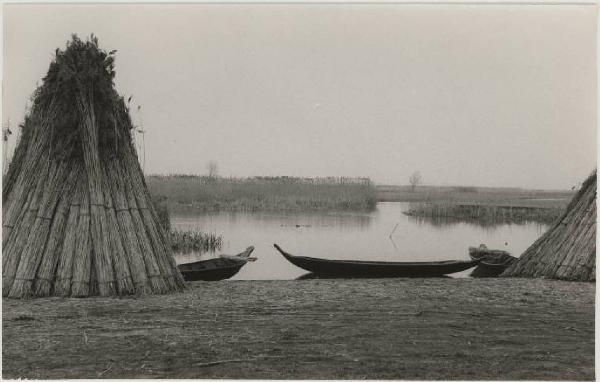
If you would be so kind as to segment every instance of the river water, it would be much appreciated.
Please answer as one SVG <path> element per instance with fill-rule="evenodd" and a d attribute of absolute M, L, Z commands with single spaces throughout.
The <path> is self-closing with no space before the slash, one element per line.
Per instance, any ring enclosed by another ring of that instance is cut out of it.
<path fill-rule="evenodd" d="M 535 223 L 517 224 L 502 224 L 482 226 L 474 223 L 450 221 L 433 221 L 406 216 L 401 212 L 408 209 L 408 203 L 387 202 L 377 204 L 377 209 L 371 213 L 349 212 L 309 213 L 258 213 L 222 212 L 214 214 L 180 214 L 171 217 L 172 228 L 182 230 L 191 229 L 223 235 L 223 246 L 219 253 L 236 254 L 250 245 L 256 246 L 253 255 L 259 260 L 247 264 L 233 279 L 244 280 L 276 280 L 295 279 L 307 272 L 287 262 L 272 246 L 275 242 L 288 252 L 297 255 L 333 259 L 406 261 L 468 260 L 468 247 L 484 243 L 490 248 L 506 250 L 517 257 L 540 236 L 547 230 L 548 226 Z M 213 254 L 176 254 L 177 263 L 183 263 L 214 256 Z M 465 278 L 470 270 L 452 276 Z"/>

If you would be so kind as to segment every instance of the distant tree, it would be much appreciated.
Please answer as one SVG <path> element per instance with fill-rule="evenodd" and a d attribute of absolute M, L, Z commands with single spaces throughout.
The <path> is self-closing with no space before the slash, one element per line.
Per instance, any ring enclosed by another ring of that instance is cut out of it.
<path fill-rule="evenodd" d="M 422 177 L 419 171 L 415 171 L 409 178 L 409 182 L 411 186 L 411 190 L 414 191 L 418 185 L 419 186 L 422 182 Z"/>
<path fill-rule="evenodd" d="M 211 161 L 213 160 L 209 161 L 207 165 L 208 177 L 211 178 L 217 178 L 218 176 L 218 165 L 216 161 Z"/>

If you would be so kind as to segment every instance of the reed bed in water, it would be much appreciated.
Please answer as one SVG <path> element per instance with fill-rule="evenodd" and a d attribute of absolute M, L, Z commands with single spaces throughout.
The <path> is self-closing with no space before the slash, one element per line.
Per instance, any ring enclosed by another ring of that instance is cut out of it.
<path fill-rule="evenodd" d="M 369 211 L 374 209 L 376 204 L 375 189 L 368 179 L 349 179 L 345 178 L 329 179 L 324 178 L 308 179 L 288 177 L 221 178 L 213 178 L 200 176 L 174 175 L 163 176 L 153 175 L 145 177 L 150 191 L 154 194 L 168 196 L 170 207 L 174 210 L 193 210 L 201 212 L 222 211 L 317 211 L 338 210 Z"/>
<path fill-rule="evenodd" d="M 556 207 L 547 208 L 515 206 L 500 206 L 486 205 L 464 204 L 429 203 L 409 203 L 409 209 L 403 213 L 410 216 L 421 217 L 451 219 L 474 221 L 485 223 L 514 223 L 535 222 L 549 224 L 556 220 L 563 213 L 564 209 Z"/>
<path fill-rule="evenodd" d="M 170 233 L 170 238 L 171 246 L 174 252 L 182 253 L 197 252 L 214 252 L 221 249 L 223 241 L 222 236 L 212 233 L 205 233 L 197 231 L 183 231 L 175 230 Z"/>
<path fill-rule="evenodd" d="M 169 234 L 170 247 L 175 252 L 181 253 L 198 252 L 214 252 L 221 249 L 223 240 L 221 235 L 217 235 L 213 233 L 206 233 L 192 230 L 184 231 L 171 229 L 170 215 L 167 203 L 167 198 L 160 195 L 153 195 L 152 200 L 154 201 L 159 222 Z"/>

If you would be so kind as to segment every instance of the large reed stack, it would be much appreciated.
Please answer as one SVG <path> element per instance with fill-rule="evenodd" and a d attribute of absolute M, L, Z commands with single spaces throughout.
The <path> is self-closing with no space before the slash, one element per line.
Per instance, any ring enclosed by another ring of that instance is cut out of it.
<path fill-rule="evenodd" d="M 501 276 L 508 277 L 536 277 L 580 281 L 595 281 L 596 221 L 596 170 L 592 175 L 586 180 L 563 214 L 546 233 L 530 246 L 515 263 L 508 268 Z"/>
<path fill-rule="evenodd" d="M 184 283 L 171 252 L 167 234 L 159 223 L 132 142 L 131 132 L 133 127 L 126 104 L 114 88 L 114 52 L 107 53 L 99 48 L 95 36 L 85 43 L 74 35 L 65 50 L 57 50 L 43 83 L 34 94 L 33 106 L 22 127 L 23 133 L 4 181 L 3 192 L 3 295 L 16 298 L 57 295 L 64 296 L 118 295 L 148 293 L 164 293 L 184 289 Z"/>

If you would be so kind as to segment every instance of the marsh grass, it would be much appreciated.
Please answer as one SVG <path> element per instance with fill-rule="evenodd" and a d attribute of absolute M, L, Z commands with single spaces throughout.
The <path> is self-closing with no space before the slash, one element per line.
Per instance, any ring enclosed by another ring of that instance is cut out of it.
<path fill-rule="evenodd" d="M 329 210 L 354 211 L 372 211 L 376 206 L 375 187 L 366 179 L 349 179 L 345 178 L 327 179 L 310 179 L 287 177 L 220 178 L 180 175 L 153 175 L 145 177 L 151 193 L 168 196 L 170 210 L 175 212 L 192 210 L 198 212 L 235 211 L 325 211 Z"/>
<path fill-rule="evenodd" d="M 152 195 L 152 197 L 158 217 L 158 219 L 165 231 L 169 233 L 169 239 L 172 250 L 179 253 L 200 252 L 214 252 L 221 249 L 223 240 L 221 235 L 217 235 L 213 233 L 208 233 L 192 230 L 184 231 L 171 229 L 170 215 L 166 197 L 162 195 Z"/>
<path fill-rule="evenodd" d="M 564 209 L 560 207 L 540 207 L 518 206 L 502 206 L 475 204 L 426 203 L 420 202 L 412 202 L 404 213 L 409 216 L 442 219 L 453 219 L 463 221 L 474 221 L 485 224 L 508 223 L 518 223 L 533 222 L 549 224 L 556 220 L 562 213 Z"/>
<path fill-rule="evenodd" d="M 223 241 L 221 235 L 217 235 L 213 233 L 205 233 L 197 231 L 183 231 L 175 230 L 170 233 L 171 246 L 174 252 L 182 253 L 197 252 L 214 252 L 221 249 Z"/>

